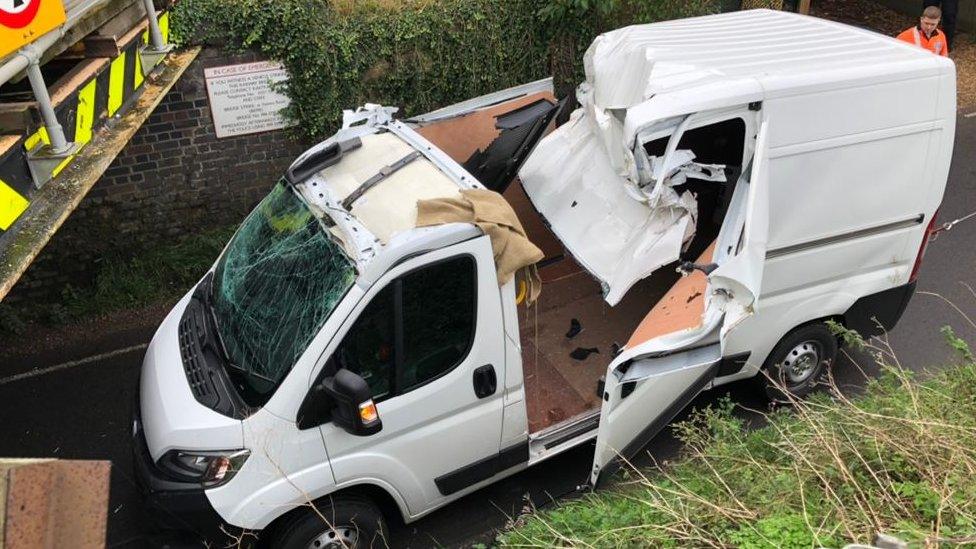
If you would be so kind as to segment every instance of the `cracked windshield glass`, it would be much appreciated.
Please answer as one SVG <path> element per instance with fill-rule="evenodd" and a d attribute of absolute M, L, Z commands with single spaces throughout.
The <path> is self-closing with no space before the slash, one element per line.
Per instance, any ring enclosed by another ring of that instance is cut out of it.
<path fill-rule="evenodd" d="M 355 268 L 306 205 L 284 182 L 276 185 L 271 192 L 245 220 L 217 265 L 213 290 L 214 310 L 220 336 L 230 362 L 230 373 L 248 405 L 256 406 L 264 403 L 311 341 L 355 279 Z"/>

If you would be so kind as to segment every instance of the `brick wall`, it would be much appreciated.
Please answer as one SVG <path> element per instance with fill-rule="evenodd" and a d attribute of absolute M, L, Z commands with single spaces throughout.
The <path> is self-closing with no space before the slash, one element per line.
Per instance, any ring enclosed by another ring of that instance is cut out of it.
<path fill-rule="evenodd" d="M 25 299 L 57 301 L 65 285 L 83 286 L 90 282 L 100 258 L 108 256 L 129 256 L 151 246 L 172 242 L 203 229 L 237 224 L 280 176 L 293 159 L 308 146 L 288 138 L 286 130 L 216 139 L 204 79 L 204 68 L 260 60 L 253 55 L 231 55 L 215 49 L 205 49 L 193 63 L 75 211 L 56 234 L 4 301 L 14 302 Z"/>

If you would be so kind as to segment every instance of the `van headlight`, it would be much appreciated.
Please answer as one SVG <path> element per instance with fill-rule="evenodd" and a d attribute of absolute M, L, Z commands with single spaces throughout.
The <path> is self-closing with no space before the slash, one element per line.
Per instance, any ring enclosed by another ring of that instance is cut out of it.
<path fill-rule="evenodd" d="M 197 451 L 171 450 L 161 457 L 158 464 L 161 469 L 175 479 L 185 482 L 199 483 L 208 488 L 221 485 L 229 481 L 243 465 L 250 454 L 249 450 L 211 451 Z"/>

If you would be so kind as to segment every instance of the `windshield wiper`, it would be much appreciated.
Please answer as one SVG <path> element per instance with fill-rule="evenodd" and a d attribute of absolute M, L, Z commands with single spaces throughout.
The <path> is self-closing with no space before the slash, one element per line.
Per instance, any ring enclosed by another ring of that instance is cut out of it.
<path fill-rule="evenodd" d="M 277 382 L 270 378 L 244 368 L 228 360 L 227 363 L 227 367 L 243 375 L 260 380 L 266 382 L 270 384 L 274 384 Z"/>
<path fill-rule="evenodd" d="M 273 384 L 276 382 L 272 379 L 261 375 L 245 368 L 237 364 L 232 361 L 228 352 L 221 333 L 215 309 L 213 306 L 213 293 L 214 289 L 213 280 L 214 276 L 212 272 L 203 282 L 208 285 L 204 289 L 204 303 L 214 324 L 215 338 L 219 344 L 225 364 L 228 368 L 247 376 L 254 378 Z"/>
<path fill-rule="evenodd" d="M 205 307 L 213 323 L 215 338 L 218 343 L 219 349 L 226 364 L 231 365 L 232 363 L 221 333 L 219 324 L 213 304 L 214 300 L 213 294 L 214 288 L 213 280 L 215 276 L 212 271 L 203 281 L 205 285 L 203 293 Z"/>

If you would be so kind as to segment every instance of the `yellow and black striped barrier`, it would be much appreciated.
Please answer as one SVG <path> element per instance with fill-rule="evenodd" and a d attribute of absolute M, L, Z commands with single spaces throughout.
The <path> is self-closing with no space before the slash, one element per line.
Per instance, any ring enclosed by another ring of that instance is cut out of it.
<path fill-rule="evenodd" d="M 107 119 L 123 111 L 141 88 L 144 80 L 138 49 L 149 42 L 148 30 L 134 36 L 128 43 L 120 44 L 120 54 L 105 65 L 55 106 L 55 113 L 68 141 L 84 145 L 90 141 L 94 132 L 103 125 Z M 15 144 L 0 152 L 0 234 L 9 229 L 28 209 L 34 188 L 27 161 L 27 152 L 42 143 L 49 144 L 49 137 L 43 125 L 38 125 L 34 130 L 20 137 Z M 163 12 L 158 19 L 164 42 L 169 42 L 169 12 Z M 73 156 L 64 160 L 54 171 L 55 177 L 73 160 Z"/>

